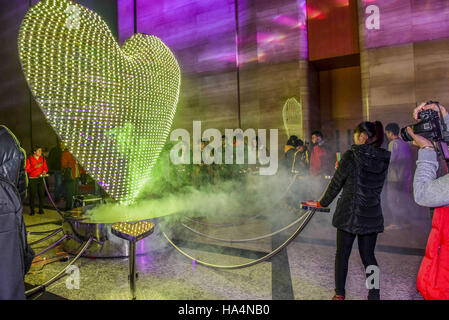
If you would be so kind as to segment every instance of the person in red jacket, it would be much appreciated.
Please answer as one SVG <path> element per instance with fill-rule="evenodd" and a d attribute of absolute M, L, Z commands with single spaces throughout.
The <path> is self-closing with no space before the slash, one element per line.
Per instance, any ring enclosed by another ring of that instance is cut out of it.
<path fill-rule="evenodd" d="M 326 145 L 322 133 L 318 131 L 314 131 L 312 134 L 312 142 L 313 146 L 311 151 L 310 162 L 310 167 L 309 172 L 311 176 L 324 176 L 330 173 L 329 170 L 329 156 L 330 150 Z"/>
<path fill-rule="evenodd" d="M 312 147 L 310 156 L 309 175 L 310 175 L 311 191 L 314 195 L 314 197 L 318 197 L 322 193 L 324 188 L 328 182 L 325 177 L 332 175 L 333 170 L 331 168 L 333 165 L 331 158 L 331 151 L 323 138 L 323 134 L 319 131 L 313 131 L 312 134 Z"/>
<path fill-rule="evenodd" d="M 414 178 L 413 187 L 414 199 L 417 204 L 424 207 L 435 208 L 432 221 L 432 228 L 427 243 L 425 254 L 418 273 L 417 282 L 417 287 L 419 291 L 426 300 L 449 300 L 449 173 L 439 177 L 437 176 L 439 165 L 436 149 L 432 142 L 424 137 L 413 133 L 410 127 L 407 130 L 409 135 L 413 138 L 414 142 L 419 148 L 417 166 Z M 449 114 L 445 108 L 440 104 L 430 103 L 423 103 L 414 110 L 413 117 L 418 121 L 418 112 L 431 109 L 437 112 L 449 128 Z"/>
<path fill-rule="evenodd" d="M 38 146 L 33 148 L 33 155 L 28 158 L 26 164 L 26 171 L 28 174 L 29 179 L 30 197 L 30 214 L 31 216 L 35 214 L 34 207 L 34 199 L 37 192 L 39 201 L 39 209 L 38 213 L 43 215 L 44 190 L 43 181 L 40 175 L 45 175 L 48 171 L 47 164 L 45 159 L 42 154 L 42 148 Z"/>

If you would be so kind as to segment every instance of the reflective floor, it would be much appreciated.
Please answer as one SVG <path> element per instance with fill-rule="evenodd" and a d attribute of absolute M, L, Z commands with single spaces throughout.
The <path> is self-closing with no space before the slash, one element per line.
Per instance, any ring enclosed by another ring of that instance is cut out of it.
<path fill-rule="evenodd" d="M 190 299 L 194 300 L 221 299 L 282 299 L 287 300 L 300 299 L 330 299 L 334 293 L 334 262 L 336 229 L 331 226 L 331 215 L 317 212 L 307 227 L 288 247 L 267 261 L 247 268 L 229 270 L 206 267 L 194 262 L 174 249 L 162 235 L 158 224 L 155 233 L 137 245 L 137 253 L 150 249 L 150 253 L 138 255 L 136 260 L 139 276 L 137 282 L 137 299 Z M 422 299 L 416 288 L 416 278 L 423 254 L 430 225 L 430 217 L 424 217 L 398 229 L 388 229 L 379 236 L 376 255 L 380 268 L 381 299 L 417 300 Z M 79 268 L 79 289 L 73 288 L 74 282 L 68 277 L 63 278 L 49 287 L 48 292 L 67 299 L 129 299 L 128 272 L 128 258 L 82 258 L 74 264 Z M 216 241 L 196 234 L 181 226 L 172 224 L 167 232 L 180 249 L 193 258 L 216 265 L 240 265 L 262 257 L 286 241 L 295 230 L 295 225 L 278 235 L 253 242 L 233 243 Z M 280 210 L 269 216 L 262 216 L 236 226 L 221 227 L 207 226 L 190 221 L 185 223 L 196 230 L 214 237 L 229 239 L 245 239 L 270 233 L 287 225 L 298 217 L 298 213 Z M 350 260 L 346 291 L 348 299 L 366 299 L 367 291 L 365 286 L 364 269 L 355 243 Z M 26 284 L 37 285 L 49 279 L 64 267 L 67 262 L 44 263 L 53 260 L 44 260 L 33 264 L 31 271 L 25 278 Z M 46 209 L 44 215 L 28 216 L 29 208 L 24 208 L 26 225 L 59 220 L 56 211 Z M 43 254 L 41 258 L 51 259 L 65 255 L 62 247 L 56 247 Z M 56 236 L 33 247 L 37 253 L 57 240 Z M 27 231 L 42 231 L 57 228 L 55 224 L 29 227 Z M 29 235 L 29 242 L 38 239 L 43 235 Z"/>

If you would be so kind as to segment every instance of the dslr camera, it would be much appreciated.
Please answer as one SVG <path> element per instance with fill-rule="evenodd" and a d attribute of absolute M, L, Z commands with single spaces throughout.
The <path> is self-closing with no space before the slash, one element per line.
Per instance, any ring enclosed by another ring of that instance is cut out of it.
<path fill-rule="evenodd" d="M 437 143 L 439 146 L 438 150 L 443 157 L 444 157 L 446 161 L 449 161 L 449 151 L 447 145 L 449 142 L 449 133 L 445 124 L 444 119 L 441 119 L 439 113 L 437 111 L 429 109 L 430 110 L 424 110 L 418 113 L 418 118 L 421 122 L 402 128 L 400 134 L 402 139 L 407 142 L 413 141 L 413 138 L 409 135 L 407 131 L 407 127 L 411 127 L 412 131 L 416 134 L 420 135 L 425 138 L 432 142 L 433 144 Z M 430 105 L 435 104 L 439 107 L 439 102 L 433 101 L 428 101 L 425 105 Z"/>

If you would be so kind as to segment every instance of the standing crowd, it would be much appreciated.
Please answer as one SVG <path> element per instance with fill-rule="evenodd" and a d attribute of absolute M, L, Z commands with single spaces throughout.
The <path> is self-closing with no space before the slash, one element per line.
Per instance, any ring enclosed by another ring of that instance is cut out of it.
<path fill-rule="evenodd" d="M 331 224 L 336 228 L 335 281 L 335 294 L 332 300 L 344 300 L 346 295 L 345 287 L 348 270 L 348 263 L 353 244 L 357 238 L 359 252 L 368 278 L 373 267 L 379 268 L 375 255 L 375 250 L 378 234 L 384 231 L 384 210 L 391 230 L 397 228 L 399 212 L 406 211 L 411 199 L 404 196 L 411 191 L 413 165 L 410 146 L 399 138 L 399 126 L 393 122 L 384 128 L 382 124 L 377 122 L 361 122 L 353 131 L 354 144 L 340 157 L 334 154 L 320 131 L 313 131 L 310 149 L 306 142 L 294 136 L 289 138 L 285 147 L 285 169 L 294 179 L 295 187 L 288 201 L 298 201 L 299 195 L 319 200 L 308 201 L 301 204 L 310 207 L 328 207 L 340 193 Z M 47 175 L 54 175 L 54 200 L 66 199 L 65 210 L 73 208 L 73 196 L 77 194 L 84 172 L 80 165 L 63 145 L 58 143 L 46 158 L 41 147 L 33 148 L 31 156 L 27 158 L 17 139 L 6 127 L 0 125 L 0 219 L 0 299 L 24 299 L 24 276 L 30 268 L 34 253 L 27 242 L 22 203 L 26 194 L 27 179 L 29 180 L 30 216 L 35 213 L 34 199 L 37 194 L 39 201 L 39 214 L 43 213 L 43 201 Z M 425 299 L 449 299 L 449 174 L 438 177 L 437 150 L 434 143 L 415 133 L 408 126 L 407 131 L 419 148 L 417 166 L 413 181 L 413 194 L 415 202 L 422 206 L 436 208 L 424 259 L 418 274 L 417 287 Z M 224 178 L 241 179 L 243 173 L 251 169 L 246 158 L 242 165 L 227 166 L 198 164 L 191 167 L 192 175 L 188 174 L 199 185 L 214 176 Z M 430 103 L 421 105 L 414 110 L 413 116 L 418 121 L 418 112 L 431 109 L 439 113 L 445 124 L 444 131 L 449 125 L 449 115 L 444 107 Z M 380 287 L 369 287 L 368 299 L 380 300 Z M 258 149 L 262 148 L 257 137 L 244 147 L 246 156 L 248 148 Z M 223 140 L 223 145 L 231 143 L 234 151 L 244 140 L 238 138 L 231 142 Z M 385 136 L 389 141 L 387 149 L 383 148 Z M 382 198 L 386 201 L 387 205 L 382 205 Z M 214 170 L 212 175 L 206 170 Z"/>
<path fill-rule="evenodd" d="M 385 132 L 381 122 L 362 122 L 354 130 L 354 144 L 346 151 L 338 162 L 332 178 L 321 197 L 314 194 L 314 198 L 320 200 L 302 202 L 303 206 L 319 208 L 328 207 L 340 193 L 331 224 L 337 229 L 335 263 L 335 294 L 332 300 L 344 300 L 346 295 L 345 287 L 348 270 L 348 263 L 354 241 L 357 239 L 360 256 L 365 269 L 367 280 L 375 270 L 380 270 L 375 255 L 375 250 L 378 234 L 384 231 L 384 212 L 385 207 L 391 230 L 397 228 L 397 218 L 401 211 L 406 211 L 411 200 L 406 196 L 411 186 L 412 170 L 410 146 L 399 138 L 399 126 L 394 123 L 386 125 Z M 421 206 L 435 208 L 432 223 L 432 230 L 429 236 L 425 254 L 417 278 L 417 288 L 425 299 L 449 299 L 449 174 L 438 177 L 437 173 L 439 166 L 437 158 L 438 151 L 435 143 L 420 135 L 414 133 L 411 127 L 407 127 L 407 132 L 415 145 L 419 147 L 417 165 L 413 183 L 413 194 L 415 202 Z M 449 126 L 449 115 L 443 106 L 431 102 L 422 104 L 413 111 L 413 117 L 418 120 L 421 111 L 432 110 L 438 113 L 444 132 Z M 380 285 L 369 286 L 368 300 L 380 300 Z M 387 206 L 382 205 L 382 192 L 385 188 L 386 194 Z M 385 135 L 390 141 L 386 150 L 382 147 Z M 310 168 L 315 167 L 312 163 L 313 155 L 312 151 Z M 448 148 L 443 143 L 441 148 Z M 308 171 L 310 175 L 315 169 Z"/>
<path fill-rule="evenodd" d="M 310 152 L 307 143 L 295 136 L 290 136 L 285 146 L 284 155 L 284 166 L 287 172 L 297 179 L 296 186 L 293 190 L 289 203 L 293 205 L 293 200 L 298 206 L 297 195 L 301 194 L 305 199 L 318 198 L 322 195 L 339 165 L 340 161 L 340 152 L 335 152 L 329 143 L 324 138 L 323 134 L 319 131 L 313 131 L 311 135 Z M 400 217 L 406 217 L 411 201 L 414 160 L 410 145 L 399 137 L 400 126 L 396 123 L 390 123 L 385 126 L 382 142 L 379 147 L 389 151 L 391 155 L 386 177 L 382 191 L 383 209 L 387 230 L 398 229 L 403 222 Z M 303 180 L 307 178 L 307 188 L 303 186 Z"/>

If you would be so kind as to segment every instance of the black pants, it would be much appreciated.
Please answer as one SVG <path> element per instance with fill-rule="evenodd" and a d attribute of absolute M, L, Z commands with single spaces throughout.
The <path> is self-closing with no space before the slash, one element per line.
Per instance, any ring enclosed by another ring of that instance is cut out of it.
<path fill-rule="evenodd" d="M 360 256 L 366 271 L 368 266 L 375 265 L 373 266 L 378 266 L 374 253 L 377 237 L 377 233 L 365 235 L 356 235 L 337 229 L 337 248 L 335 262 L 335 283 L 336 287 L 335 291 L 337 295 L 345 296 L 345 286 L 348 270 L 348 263 L 354 241 L 357 236 Z M 370 289 L 368 299 L 379 299 L 379 289 Z"/>
<path fill-rule="evenodd" d="M 30 208 L 32 213 L 34 213 L 34 200 L 36 193 L 37 193 L 39 201 L 39 212 L 43 212 L 44 192 L 44 187 L 43 183 L 42 178 L 30 178 L 29 180 L 30 196 Z"/>

